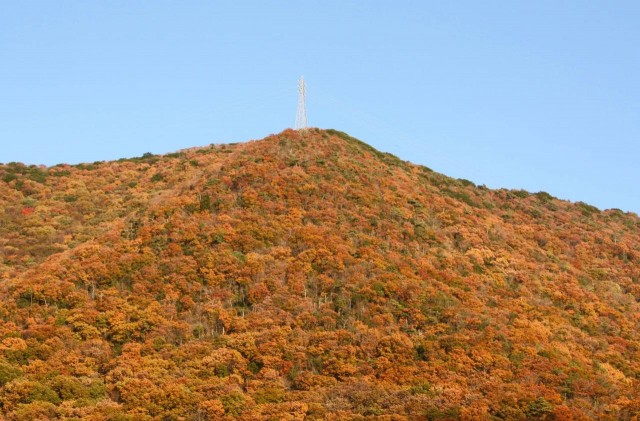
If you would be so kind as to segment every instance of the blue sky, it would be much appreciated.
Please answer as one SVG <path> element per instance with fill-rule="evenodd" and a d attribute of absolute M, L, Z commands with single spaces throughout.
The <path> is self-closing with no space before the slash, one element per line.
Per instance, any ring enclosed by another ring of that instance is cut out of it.
<path fill-rule="evenodd" d="M 640 212 L 640 24 L 640 2 L 634 1 L 335 1 L 68 1 L 5 1 L 0 4 L 0 162 L 20 161 L 31 164 L 76 163 L 168 152 L 192 146 L 260 138 L 295 125 L 296 81 L 303 74 L 308 84 L 309 125 L 343 130 L 377 148 L 454 177 L 465 178 L 493 188 L 504 187 L 548 192 L 563 199 L 588 202 L 599 207 Z"/>

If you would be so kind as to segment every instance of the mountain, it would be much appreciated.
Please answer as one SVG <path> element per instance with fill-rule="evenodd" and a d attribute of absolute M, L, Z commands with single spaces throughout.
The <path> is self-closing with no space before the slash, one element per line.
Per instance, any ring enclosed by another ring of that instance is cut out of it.
<path fill-rule="evenodd" d="M 188 149 L 172 154 L 47 168 L 13 163 L 0 166 L 0 408 L 6 419 L 181 420 L 361 419 L 368 416 L 384 420 L 419 419 L 637 419 L 640 414 L 640 222 L 638 215 L 559 200 L 543 192 L 533 194 L 520 190 L 492 190 L 446 176 L 379 151 L 336 130 L 309 129 L 304 131 L 287 130 L 259 141 Z"/>

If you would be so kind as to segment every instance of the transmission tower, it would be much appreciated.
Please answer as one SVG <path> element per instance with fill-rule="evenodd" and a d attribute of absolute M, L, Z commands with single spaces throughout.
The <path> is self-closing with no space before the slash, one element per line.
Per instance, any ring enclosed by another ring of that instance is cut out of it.
<path fill-rule="evenodd" d="M 307 128 L 306 100 L 306 86 L 302 75 L 299 81 L 299 99 L 297 109 L 295 129 L 298 130 L 302 130 Z"/>

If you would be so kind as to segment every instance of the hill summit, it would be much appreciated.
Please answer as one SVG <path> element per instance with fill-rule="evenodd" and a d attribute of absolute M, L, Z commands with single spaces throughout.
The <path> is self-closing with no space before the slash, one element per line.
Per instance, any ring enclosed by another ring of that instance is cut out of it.
<path fill-rule="evenodd" d="M 302 131 L 287 130 L 259 141 L 194 148 L 167 155 L 44 168 L 13 163 L 0 166 L 0 411 L 9 419 L 278 419 L 546 419 L 637 419 L 640 412 L 640 220 L 636 215 L 559 200 L 543 192 L 533 194 L 520 190 L 492 190 L 403 161 L 336 130 L 309 129 Z"/>

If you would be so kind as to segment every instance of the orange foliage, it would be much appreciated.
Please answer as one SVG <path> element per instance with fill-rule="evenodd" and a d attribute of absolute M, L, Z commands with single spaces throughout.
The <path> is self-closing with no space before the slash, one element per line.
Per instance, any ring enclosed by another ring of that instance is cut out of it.
<path fill-rule="evenodd" d="M 565 202 L 543 193 L 487 189 L 402 161 L 337 131 L 310 129 L 303 132 L 288 130 L 260 141 L 191 149 L 173 154 L 90 164 L 44 168 L 14 163 L 0 166 L 0 402 L 0 411 L 9 419 L 79 418 L 88 419 L 349 419 L 379 416 L 383 419 L 634 419 L 640 416 L 640 220 L 636 215 Z"/>

